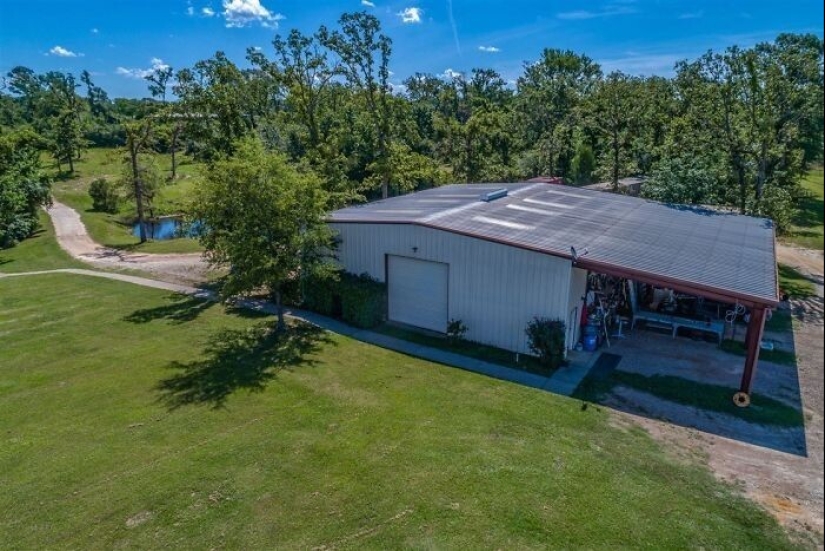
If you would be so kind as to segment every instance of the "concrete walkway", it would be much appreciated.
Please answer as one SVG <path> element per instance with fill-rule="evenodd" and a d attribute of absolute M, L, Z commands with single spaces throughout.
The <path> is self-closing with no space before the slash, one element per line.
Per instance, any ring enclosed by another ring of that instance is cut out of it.
<path fill-rule="evenodd" d="M 502 380 L 563 395 L 571 395 L 592 366 L 598 354 L 574 354 L 569 366 L 560 368 L 549 378 L 439 349 L 417 344 L 371 331 L 356 328 L 339 321 L 312 312 L 288 308 L 284 311 L 290 317 L 308 322 L 331 332 L 343 335 L 366 343 L 445 365 L 459 368 Z M 63 273 L 102 278 L 194 296 L 205 300 L 218 301 L 219 297 L 215 292 L 195 287 L 159 281 L 136 276 L 82 269 L 56 269 L 51 270 L 4 274 L 0 272 L 0 279 L 13 277 L 32 276 Z M 275 305 L 267 301 L 241 298 L 233 301 L 233 305 L 247 309 L 273 314 L 277 314 Z"/>

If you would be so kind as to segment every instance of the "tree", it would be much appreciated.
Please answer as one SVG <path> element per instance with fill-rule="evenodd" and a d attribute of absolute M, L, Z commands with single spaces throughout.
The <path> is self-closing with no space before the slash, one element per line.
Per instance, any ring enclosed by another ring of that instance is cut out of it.
<path fill-rule="evenodd" d="M 341 61 L 341 70 L 350 85 L 362 95 L 375 138 L 376 146 L 373 162 L 380 176 L 380 186 L 382 197 L 388 197 L 390 173 L 389 147 L 392 140 L 390 103 L 391 89 L 389 85 L 389 63 L 392 41 L 380 31 L 380 22 L 376 17 L 365 12 L 344 13 L 339 20 L 341 29 L 330 32 L 323 26 L 319 29 L 318 36 L 323 44 L 338 55 Z"/>
<path fill-rule="evenodd" d="M 689 158 L 678 156 L 664 158 L 656 165 L 650 177 L 642 189 L 642 194 L 647 197 L 667 203 L 700 205 L 705 204 L 718 204 L 723 202 L 725 177 L 724 172 L 724 160 L 719 160 L 720 154 L 715 157 L 693 157 Z"/>
<path fill-rule="evenodd" d="M 200 238 L 211 264 L 231 267 L 222 290 L 225 297 L 264 289 L 271 295 L 278 307 L 278 330 L 284 330 L 283 294 L 286 285 L 304 273 L 317 273 L 327 266 L 325 253 L 332 249 L 332 234 L 324 220 L 327 197 L 317 177 L 310 173 L 300 173 L 288 163 L 282 154 L 266 150 L 259 138 L 248 137 L 236 142 L 232 156 L 217 161 L 210 169 L 205 182 L 196 190 L 191 217 L 203 226 Z"/>
<path fill-rule="evenodd" d="M 176 73 L 173 91 L 179 97 L 180 120 L 184 121 L 186 134 L 199 142 L 201 155 L 209 160 L 231 152 L 233 144 L 240 138 L 259 129 L 261 122 L 272 108 L 274 82 L 270 75 L 258 68 L 243 70 L 233 63 L 224 53 L 219 51 L 212 58 L 197 62 L 192 69 L 182 69 Z"/>
<path fill-rule="evenodd" d="M 171 125 L 171 128 L 167 127 L 170 134 L 170 139 L 169 148 L 171 156 L 170 180 L 173 181 L 177 178 L 177 156 L 178 142 L 182 129 L 182 114 L 176 110 L 177 104 L 170 106 L 167 102 L 166 98 L 169 87 L 169 83 L 173 76 L 173 68 L 167 65 L 162 65 L 157 67 L 145 78 L 149 83 L 148 87 L 152 96 L 162 102 L 163 108 L 159 115 L 164 122 Z"/>
<path fill-rule="evenodd" d="M 462 74 L 452 76 L 439 95 L 434 125 L 437 133 L 442 161 L 452 165 L 454 175 L 466 182 L 497 181 L 511 179 L 513 150 L 515 146 L 511 130 L 510 103 L 511 93 L 498 73 L 489 69 L 473 69 L 468 79 Z"/>
<path fill-rule="evenodd" d="M 635 171 L 640 174 L 649 174 L 656 163 L 663 157 L 665 145 L 674 120 L 678 116 L 677 109 L 677 103 L 671 79 L 654 76 L 638 79 L 635 87 L 634 110 L 636 116 L 631 144 L 631 155 Z"/>
<path fill-rule="evenodd" d="M 324 92 L 339 69 L 338 65 L 330 65 L 327 54 L 320 46 L 320 38 L 316 36 L 305 36 L 300 31 L 293 29 L 286 39 L 276 35 L 273 43 L 277 56 L 275 67 L 287 91 L 287 104 L 295 114 L 296 119 L 307 128 L 309 148 L 316 149 L 321 141 L 320 116 L 321 104 Z"/>
<path fill-rule="evenodd" d="M 147 241 L 146 222 L 147 211 L 151 211 L 152 202 L 156 191 L 160 184 L 157 171 L 152 163 L 141 157 L 150 149 L 152 144 L 152 120 L 147 118 L 141 121 L 128 122 L 124 124 L 126 143 L 125 147 L 127 155 L 125 159 L 125 168 L 122 183 L 127 193 L 127 197 L 135 201 L 140 240 L 141 244 Z"/>
<path fill-rule="evenodd" d="M 601 76 L 601 69 L 591 58 L 574 52 L 546 48 L 536 63 L 525 63 L 524 74 L 518 78 L 517 110 L 519 115 L 520 136 L 524 149 L 534 150 L 542 161 L 538 169 L 542 173 L 555 176 L 566 176 L 573 156 L 575 145 L 574 132 L 578 124 L 578 107 L 581 101 L 590 94 Z"/>
<path fill-rule="evenodd" d="M 447 180 L 444 171 L 440 170 L 435 162 L 430 158 L 413 151 L 405 144 L 399 142 L 395 142 L 390 145 L 389 158 L 391 170 L 387 178 L 388 184 L 397 195 L 443 184 Z M 372 186 L 380 173 L 374 168 L 370 167 L 373 171 L 372 175 L 367 178 L 367 183 Z"/>
<path fill-rule="evenodd" d="M 600 80 L 592 94 L 587 99 L 585 105 L 589 123 L 605 141 L 605 165 L 614 191 L 618 190 L 620 174 L 628 163 L 630 146 L 638 117 L 637 113 L 639 80 L 617 71 L 609 74 L 604 80 Z"/>
<path fill-rule="evenodd" d="M 41 122 L 45 124 L 45 130 L 40 133 L 48 139 L 51 151 L 60 171 L 62 163 L 68 163 L 70 173 L 74 173 L 74 161 L 80 157 L 81 152 L 86 146 L 83 121 L 84 105 L 76 91 L 80 86 L 71 73 L 64 73 L 51 71 L 40 77 L 45 86 L 39 105 L 38 116 Z"/>
<path fill-rule="evenodd" d="M 38 207 L 49 205 L 51 200 L 50 183 L 41 170 L 37 146 L 39 139 L 32 131 L 23 131 L 0 135 L 0 248 L 10 247 L 32 234 L 38 227 Z"/>
<path fill-rule="evenodd" d="M 575 154 L 571 162 L 571 176 L 574 182 L 578 184 L 586 184 L 591 182 L 592 174 L 596 166 L 596 160 L 592 148 L 582 140 L 579 140 L 575 150 Z"/>
<path fill-rule="evenodd" d="M 16 66 L 6 74 L 6 85 L 10 91 L 21 99 L 22 109 L 25 121 L 32 124 L 38 115 L 37 110 L 37 105 L 44 91 L 44 87 L 42 79 L 30 68 L 22 66 Z"/>
<path fill-rule="evenodd" d="M 823 87 L 822 40 L 812 36 L 781 35 L 775 43 L 761 43 L 751 49 L 729 48 L 722 54 L 709 52 L 693 63 L 683 62 L 677 65 L 676 87 L 683 103 L 684 115 L 694 129 L 691 133 L 702 146 L 696 148 L 697 154 L 707 156 L 716 148 L 726 152 L 730 181 L 736 189 L 733 201 L 742 213 L 760 211 L 759 203 L 767 186 L 791 187 L 804 169 L 804 162 L 811 143 L 821 141 Z"/>
<path fill-rule="evenodd" d="M 91 75 L 87 70 L 83 70 L 81 74 L 81 81 L 86 87 L 86 98 L 90 114 L 94 117 L 100 117 L 104 119 L 108 118 L 109 99 L 107 94 L 104 89 L 94 84 Z"/>

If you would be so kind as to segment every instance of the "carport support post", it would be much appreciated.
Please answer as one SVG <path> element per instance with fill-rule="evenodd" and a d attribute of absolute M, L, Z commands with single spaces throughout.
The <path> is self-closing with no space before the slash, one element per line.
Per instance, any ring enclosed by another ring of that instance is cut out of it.
<path fill-rule="evenodd" d="M 763 305 L 752 308 L 745 341 L 746 351 L 746 357 L 743 375 L 740 386 L 740 392 L 750 395 L 752 387 L 752 383 L 755 372 L 759 354 L 760 346 L 763 334 L 766 315 L 766 309 Z"/>

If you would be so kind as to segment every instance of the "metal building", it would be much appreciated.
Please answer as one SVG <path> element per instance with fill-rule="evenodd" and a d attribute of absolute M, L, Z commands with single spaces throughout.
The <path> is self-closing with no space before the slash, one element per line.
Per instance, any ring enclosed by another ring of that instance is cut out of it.
<path fill-rule="evenodd" d="M 519 352 L 527 352 L 526 324 L 537 315 L 566 320 L 568 347 L 578 341 L 580 308 L 588 271 L 617 276 L 751 308 L 742 391 L 749 394 L 767 309 L 778 304 L 774 229 L 769 220 L 682 206 L 668 205 L 637 198 L 578 188 L 534 183 L 511 184 L 463 184 L 446 186 L 342 209 L 332 213 L 328 222 L 340 235 L 339 261 L 349 273 L 366 273 L 388 285 L 388 320 L 442 332 L 450 319 L 461 319 L 468 328 L 467 339 Z"/>

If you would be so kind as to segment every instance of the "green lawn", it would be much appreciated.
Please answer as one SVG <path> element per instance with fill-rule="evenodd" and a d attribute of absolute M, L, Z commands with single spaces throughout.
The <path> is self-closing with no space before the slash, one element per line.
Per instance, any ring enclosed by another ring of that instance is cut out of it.
<path fill-rule="evenodd" d="M 323 549 L 523 549 L 530 548 L 785 549 L 793 547 L 774 519 L 702 468 L 674 458 L 640 429 L 617 428 L 606 409 L 582 407 L 578 401 L 415 359 L 337 336 L 326 337 L 306 328 L 276 340 L 262 328 L 273 320 L 225 311 L 223 307 L 117 282 L 60 274 L 0 280 L 0 548 L 5 549 Z"/>
<path fill-rule="evenodd" d="M 119 213 L 111 214 L 93 211 L 88 189 L 91 181 L 101 176 L 115 181 L 121 172 L 121 153 L 114 149 L 96 148 L 85 152 L 82 160 L 77 163 L 75 177 L 56 181 L 52 187 L 55 198 L 78 211 L 90 235 L 96 242 L 109 247 L 152 253 L 177 253 L 200 252 L 202 248 L 197 240 L 186 238 L 148 242 L 141 245 L 138 238 L 131 234 L 135 215 L 133 204 L 123 201 Z M 154 214 L 160 216 L 180 213 L 185 210 L 187 200 L 200 175 L 201 165 L 179 154 L 178 180 L 160 189 L 154 203 Z M 167 173 L 171 162 L 168 155 L 157 156 L 158 166 Z"/>
<path fill-rule="evenodd" d="M 790 298 L 802 298 L 816 294 L 816 290 L 813 283 L 803 274 L 797 270 L 787 265 L 778 264 L 779 288 L 781 293 L 789 295 Z"/>
<path fill-rule="evenodd" d="M 34 236 L 29 238 L 12 248 L 6 249 L 0 249 L 0 273 L 4 272 L 8 273 L 45 270 L 60 268 L 69 268 L 73 267 L 88 268 L 88 266 L 72 258 L 60 248 L 54 237 L 54 230 L 50 219 L 47 214 L 41 211 L 39 215 L 41 228 Z"/>
<path fill-rule="evenodd" d="M 786 238 L 791 243 L 807 248 L 823 250 L 823 229 L 825 225 L 825 216 L 823 212 L 823 201 L 825 197 L 823 190 L 823 168 L 819 167 L 809 172 L 802 181 L 802 186 L 810 195 L 801 202 L 799 211 L 795 219 L 794 224 Z"/>

